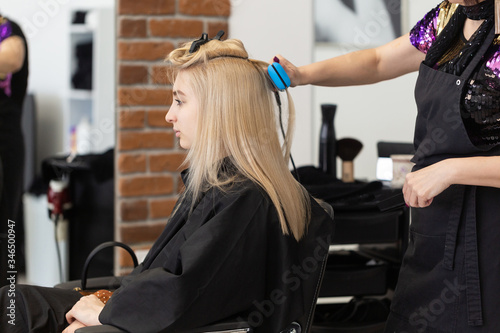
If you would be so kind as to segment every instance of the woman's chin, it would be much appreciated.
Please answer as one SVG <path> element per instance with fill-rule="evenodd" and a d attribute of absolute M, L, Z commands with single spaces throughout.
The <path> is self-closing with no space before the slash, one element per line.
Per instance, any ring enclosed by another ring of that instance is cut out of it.
<path fill-rule="evenodd" d="M 187 143 L 182 140 L 179 140 L 179 146 L 184 149 L 189 150 L 191 146 L 191 144 Z"/>

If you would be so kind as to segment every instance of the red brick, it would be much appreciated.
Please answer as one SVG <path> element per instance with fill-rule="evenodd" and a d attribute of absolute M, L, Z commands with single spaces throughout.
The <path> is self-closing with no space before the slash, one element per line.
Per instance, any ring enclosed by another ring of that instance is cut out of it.
<path fill-rule="evenodd" d="M 173 83 L 169 81 L 167 70 L 167 66 L 153 66 L 151 75 L 152 77 L 152 82 L 153 84 L 166 85 L 172 85 Z"/>
<path fill-rule="evenodd" d="M 149 110 L 147 113 L 147 125 L 151 127 L 166 128 L 171 128 L 173 124 L 166 122 L 165 117 L 168 111 L 168 109 L 159 109 L 157 110 Z"/>
<path fill-rule="evenodd" d="M 148 205 L 147 200 L 139 200 L 135 201 L 122 201 L 120 204 L 120 215 L 122 221 L 135 221 L 144 220 L 148 218 Z"/>
<path fill-rule="evenodd" d="M 174 45 L 170 42 L 163 42 L 141 41 L 120 41 L 118 44 L 118 59 L 123 60 L 138 60 L 159 61 L 164 60 L 169 53 L 174 49 Z"/>
<path fill-rule="evenodd" d="M 135 19 L 123 18 L 120 20 L 119 35 L 121 37 L 147 37 L 147 23 L 146 19 Z"/>
<path fill-rule="evenodd" d="M 166 106 L 171 105 L 172 101 L 172 90 L 163 88 L 145 89 L 147 88 L 123 87 L 123 86 L 118 89 L 118 104 L 121 106 L 139 106 L 143 105 L 152 106 L 157 105 Z"/>
<path fill-rule="evenodd" d="M 146 176 L 124 177 L 119 178 L 119 194 L 124 197 L 138 196 L 159 195 L 165 195 L 173 193 L 173 180 L 171 176 L 166 175 L 162 176 Z"/>
<path fill-rule="evenodd" d="M 224 39 L 228 38 L 229 34 L 229 29 L 227 21 L 220 21 L 218 22 L 208 22 L 208 27 L 207 32 L 209 36 L 214 36 L 221 30 L 222 30 L 226 33 L 225 34 L 222 39 Z"/>
<path fill-rule="evenodd" d="M 125 128 L 129 129 L 134 128 L 143 128 L 145 123 L 145 117 L 146 113 L 144 110 L 140 110 L 128 111 L 123 110 L 119 112 L 118 123 L 119 121 L 119 128 Z"/>
<path fill-rule="evenodd" d="M 128 252 L 121 248 L 118 248 L 119 262 L 120 266 L 123 267 L 133 267 L 133 261 L 131 257 Z M 133 246 L 131 247 L 134 252 L 137 251 L 148 251 L 152 247 L 150 246 Z"/>
<path fill-rule="evenodd" d="M 177 199 L 163 199 L 161 200 L 152 200 L 150 203 L 150 212 L 151 218 L 166 218 L 170 216 L 177 201 Z"/>
<path fill-rule="evenodd" d="M 130 225 L 126 224 L 121 226 L 120 231 L 121 237 L 121 241 L 127 244 L 134 244 L 148 242 L 154 242 L 158 238 L 165 227 L 166 223 L 162 222 L 162 223 L 149 224 L 145 224 Z"/>
<path fill-rule="evenodd" d="M 203 31 L 203 20 L 171 19 L 152 19 L 149 24 L 150 28 L 150 32 L 152 36 L 168 37 L 179 38 L 177 37 L 195 38 L 199 38 L 199 37 Z"/>
<path fill-rule="evenodd" d="M 118 6 L 118 10 L 119 14 L 141 14 L 158 15 L 171 14 L 175 13 L 175 0 L 139 0 L 141 1 L 133 0 L 119 0 Z"/>
<path fill-rule="evenodd" d="M 149 158 L 150 171 L 155 172 L 166 172 L 164 171 L 170 172 L 181 171 L 180 168 L 181 164 L 185 161 L 186 154 L 182 152 L 180 153 L 171 153 L 152 155 Z"/>
<path fill-rule="evenodd" d="M 122 131 L 118 134 L 119 136 L 119 150 L 122 151 L 142 149 L 167 148 L 166 149 L 174 147 L 174 135 L 171 131 L 153 132 L 131 131 Z"/>
<path fill-rule="evenodd" d="M 197 15 L 218 16 L 229 17 L 231 10 L 231 5 L 230 0 L 179 0 L 178 9 L 180 13 L 190 15 Z"/>
<path fill-rule="evenodd" d="M 118 169 L 121 173 L 146 172 L 146 158 L 145 154 L 119 154 L 118 159 Z"/>
<path fill-rule="evenodd" d="M 137 84 L 148 83 L 148 69 L 146 66 L 138 65 L 120 65 L 119 70 L 119 84 Z"/>

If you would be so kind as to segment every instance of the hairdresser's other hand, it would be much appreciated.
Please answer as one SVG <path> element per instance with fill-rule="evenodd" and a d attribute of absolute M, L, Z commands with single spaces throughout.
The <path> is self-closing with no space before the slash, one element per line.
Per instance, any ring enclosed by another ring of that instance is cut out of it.
<path fill-rule="evenodd" d="M 86 327 L 86 325 L 85 325 L 80 322 L 76 320 L 75 320 L 67 327 L 66 328 L 62 333 L 73 333 L 78 329 L 84 327 Z"/>
<path fill-rule="evenodd" d="M 301 75 L 297 67 L 281 55 L 276 55 L 270 62 L 270 63 L 277 62 L 281 65 L 289 77 L 291 82 L 291 87 L 293 87 L 301 85 Z"/>
<path fill-rule="evenodd" d="M 408 174 L 407 174 L 403 188 L 403 192 L 406 204 L 411 207 L 417 207 L 421 208 L 429 206 L 435 197 L 441 193 L 451 185 L 450 180 L 450 172 L 451 166 L 448 160 L 444 160 L 419 170 Z"/>
<path fill-rule="evenodd" d="M 71 310 L 66 313 L 66 320 L 71 324 L 76 321 L 77 321 L 86 326 L 90 326 L 101 325 L 99 321 L 99 315 L 102 310 L 104 303 L 100 301 L 98 297 L 94 295 L 90 295 L 81 297 L 79 301 L 75 304 Z M 68 328 L 72 327 L 70 325 Z M 66 333 L 66 331 L 63 332 Z"/>

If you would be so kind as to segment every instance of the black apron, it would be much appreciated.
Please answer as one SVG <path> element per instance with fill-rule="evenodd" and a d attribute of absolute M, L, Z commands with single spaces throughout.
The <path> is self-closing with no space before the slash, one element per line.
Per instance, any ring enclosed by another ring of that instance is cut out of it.
<path fill-rule="evenodd" d="M 453 185 L 434 198 L 431 206 L 424 208 L 412 208 L 409 244 L 402 265 L 385 332 L 500 332 L 500 236 L 500 188 Z M 414 157 L 415 171 L 445 159 L 478 156 L 500 156 L 500 145 L 482 149 L 472 144 L 464 126 L 461 113 L 461 101 L 464 97 L 464 88 L 473 71 L 481 62 L 495 36 L 492 30 L 479 51 L 461 76 L 445 73 L 421 64 L 415 91 L 418 110 L 414 141 L 416 153 Z"/>

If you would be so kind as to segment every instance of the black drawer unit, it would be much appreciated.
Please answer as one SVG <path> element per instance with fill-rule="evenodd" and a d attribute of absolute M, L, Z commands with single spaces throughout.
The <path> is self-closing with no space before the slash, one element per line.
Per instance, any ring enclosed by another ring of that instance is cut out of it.
<path fill-rule="evenodd" d="M 355 251 L 336 251 L 329 255 L 326 270 L 320 292 L 319 297 L 365 296 L 372 295 L 384 295 L 387 290 L 387 280 L 388 264 L 384 261 L 374 259 L 364 255 Z"/>
<path fill-rule="evenodd" d="M 396 211 L 382 212 L 335 212 L 335 222 L 336 226 L 333 241 L 334 244 L 359 244 L 388 243 L 397 242 L 400 237 L 400 225 L 403 214 L 403 210 L 394 210 Z"/>

